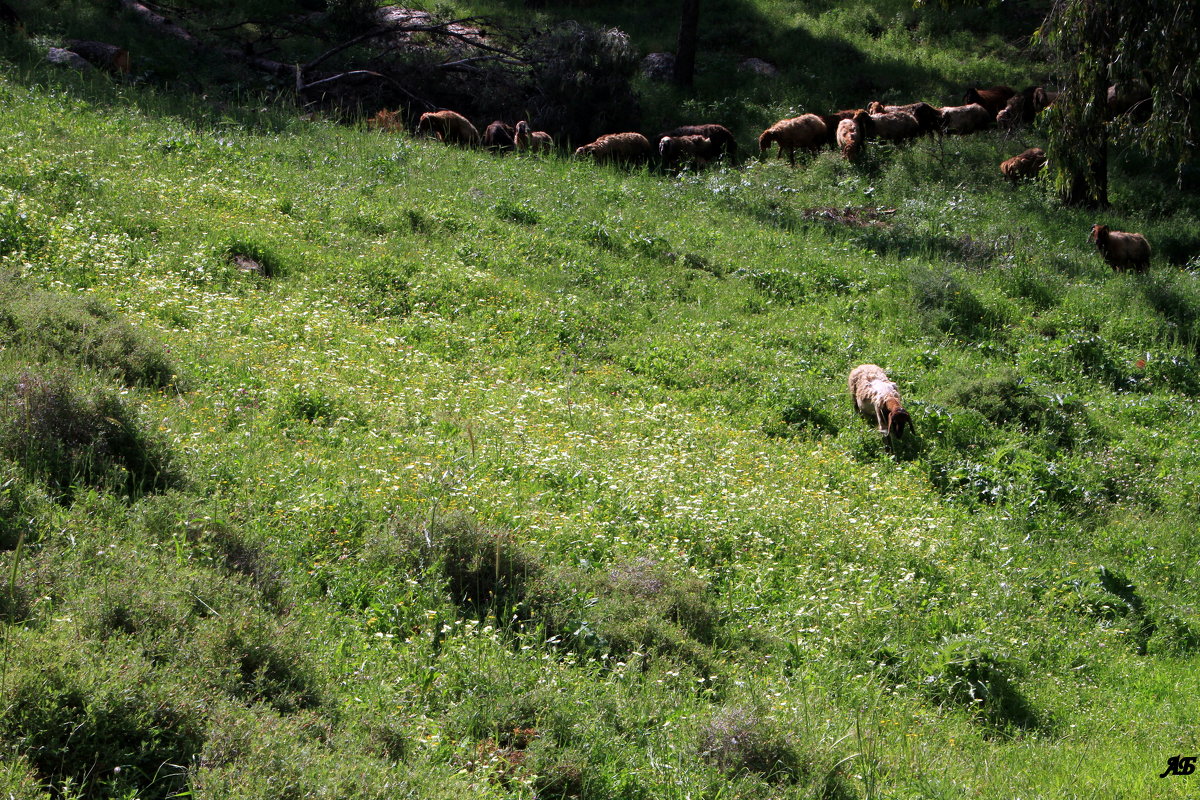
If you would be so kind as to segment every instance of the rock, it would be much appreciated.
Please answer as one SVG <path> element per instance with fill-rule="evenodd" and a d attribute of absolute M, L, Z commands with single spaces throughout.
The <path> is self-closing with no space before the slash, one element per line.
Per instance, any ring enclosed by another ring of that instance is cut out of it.
<path fill-rule="evenodd" d="M 66 67 L 77 70 L 81 72 L 86 72 L 94 69 L 93 65 L 77 54 L 66 49 L 54 47 L 50 47 L 46 57 L 47 61 L 53 64 Z"/>
<path fill-rule="evenodd" d="M 738 67 L 739 71 L 745 71 L 750 72 L 767 77 L 776 77 L 780 74 L 778 68 L 766 61 L 758 58 L 748 58 L 739 63 Z"/>
<path fill-rule="evenodd" d="M 641 60 L 641 72 L 647 79 L 655 81 L 670 81 L 673 76 L 675 57 L 672 53 L 660 52 L 662 53 L 651 53 Z"/>

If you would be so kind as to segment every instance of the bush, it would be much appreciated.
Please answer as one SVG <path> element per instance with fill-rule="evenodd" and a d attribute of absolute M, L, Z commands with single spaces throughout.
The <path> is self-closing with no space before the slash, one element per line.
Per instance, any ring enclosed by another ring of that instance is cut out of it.
<path fill-rule="evenodd" d="M 754 711 L 743 707 L 734 706 L 721 709 L 702 726 L 699 748 L 700 756 L 725 772 L 734 775 L 749 772 L 756 773 L 771 781 L 782 783 L 794 783 L 801 779 L 807 771 L 807 765 L 792 741 Z"/>
<path fill-rule="evenodd" d="M 114 372 L 125 384 L 162 388 L 175 382 L 178 370 L 163 347 L 137 331 L 106 307 L 96 301 L 82 301 L 33 288 L 13 276 L 0 273 L 0 345 L 8 344 L 22 350 L 30 360 L 51 361 L 66 357 L 104 372 Z"/>
<path fill-rule="evenodd" d="M 184 687 L 153 677 L 137 660 L 113 659 L 112 664 L 82 662 L 50 646 L 29 644 L 21 649 L 21 664 L 7 673 L 5 702 L 0 708 L 0 741 L 13 743 L 57 795 L 84 798 L 128 796 L 167 798 L 186 788 L 188 766 L 203 744 L 205 730 L 202 706 L 191 698 Z"/>
<path fill-rule="evenodd" d="M 53 490 L 68 498 L 78 485 L 110 490 L 132 497 L 178 485 L 183 480 L 166 445 L 142 432 L 135 414 L 120 397 L 97 387 L 78 387 L 64 372 L 25 372 L 0 376 L 0 453 L 18 463 L 28 475 L 42 479 Z"/>
<path fill-rule="evenodd" d="M 1012 671 L 1009 666 L 972 638 L 965 636 L 951 636 L 944 639 L 925 666 L 923 684 L 930 699 L 937 704 L 958 706 L 966 709 L 978 720 L 997 732 L 1013 728 L 1025 730 L 1037 727 L 1039 722 L 1036 714 L 1014 684 Z"/>
<path fill-rule="evenodd" d="M 970 288 L 949 272 L 924 269 L 915 271 L 912 276 L 911 281 L 915 304 L 932 326 L 938 330 L 970 338 L 976 337 L 997 326 L 1003 321 L 1001 315 L 986 306 Z"/>

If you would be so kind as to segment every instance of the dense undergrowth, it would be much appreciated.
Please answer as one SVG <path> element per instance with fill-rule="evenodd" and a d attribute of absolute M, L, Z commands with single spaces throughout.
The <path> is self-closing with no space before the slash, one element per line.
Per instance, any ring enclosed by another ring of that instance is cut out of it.
<path fill-rule="evenodd" d="M 549 158 L 501 158 L 265 110 L 257 121 L 212 120 L 206 103 L 4 63 L 0 86 L 0 668 L 0 792 L 17 798 L 566 797 L 1188 797 L 1187 777 L 1159 778 L 1170 756 L 1192 754 L 1200 624 L 1196 583 L 1200 289 L 1196 282 L 1197 195 L 1162 187 L 1154 165 L 1122 153 L 1107 222 L 1146 234 L 1158 252 L 1148 275 L 1112 274 L 1085 238 L 1095 216 L 1059 207 L 1040 185 L 1006 186 L 995 165 L 1039 139 L 1037 130 L 877 148 L 857 167 L 824 152 L 798 166 L 761 160 L 673 177 Z M 917 435 L 890 450 L 851 409 L 844 376 L 862 361 L 880 363 L 901 386 Z M 796 22 L 852 37 L 857 12 L 834 9 Z M 940 61 L 927 68 L 946 94 L 960 73 Z M 751 97 L 744 124 L 783 107 Z"/>

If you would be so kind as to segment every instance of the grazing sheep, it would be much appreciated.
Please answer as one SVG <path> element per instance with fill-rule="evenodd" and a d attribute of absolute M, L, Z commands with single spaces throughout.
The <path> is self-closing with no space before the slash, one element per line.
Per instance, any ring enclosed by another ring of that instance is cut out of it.
<path fill-rule="evenodd" d="M 1028 88 L 1008 100 L 1005 106 L 996 116 L 996 122 L 1001 127 L 1010 129 L 1020 124 L 1032 122 L 1040 112 L 1052 105 L 1060 93 L 1055 92 L 1048 92 L 1041 86 Z"/>
<path fill-rule="evenodd" d="M 794 151 L 799 148 L 815 150 L 825 143 L 828 135 L 828 127 L 819 115 L 806 114 L 799 117 L 782 120 L 776 123 L 762 133 L 759 138 L 760 152 L 768 151 L 773 143 L 777 143 L 779 147 L 779 157 L 782 158 L 784 151 L 787 151 L 791 165 L 795 165 Z"/>
<path fill-rule="evenodd" d="M 858 118 L 863 120 L 862 124 L 865 137 L 869 138 L 874 134 L 869 117 L 864 118 L 860 117 L 864 110 L 857 108 L 837 111 L 828 114 L 818 115 L 826 127 L 826 135 L 825 144 L 832 146 L 837 146 L 836 135 L 837 128 L 842 120 Z"/>
<path fill-rule="evenodd" d="M 1106 226 L 1097 223 L 1093 225 L 1089 239 L 1095 243 L 1102 256 L 1115 272 L 1124 271 L 1127 267 L 1139 272 L 1148 271 L 1151 248 L 1143 234 L 1112 231 Z"/>
<path fill-rule="evenodd" d="M 515 149 L 515 143 L 514 139 L 515 131 L 513 127 L 497 119 L 488 125 L 483 136 L 483 147 L 495 151 L 511 151 Z"/>
<path fill-rule="evenodd" d="M 679 136 L 662 136 L 658 143 L 658 151 L 662 165 L 666 169 L 670 169 L 686 162 L 692 163 L 699 169 L 703 168 L 710 160 L 720 156 L 720 148 L 710 139 L 702 135 L 683 135 Z"/>
<path fill-rule="evenodd" d="M 1010 98 L 1016 94 L 1015 90 L 1007 86 L 993 86 L 988 89 L 980 89 L 972 88 L 967 90 L 962 99 L 963 105 L 977 104 L 983 106 L 989 113 L 989 118 L 993 119 L 1005 106 Z"/>
<path fill-rule="evenodd" d="M 457 143 L 465 145 L 477 145 L 480 140 L 480 136 L 476 128 L 463 116 L 456 112 L 448 110 L 433 112 L 422 113 L 417 126 L 417 133 L 427 132 L 435 136 L 440 141 L 448 143 Z"/>
<path fill-rule="evenodd" d="M 549 133 L 542 131 L 530 131 L 528 121 L 522 120 L 516 124 L 514 139 L 515 146 L 518 151 L 528 150 L 535 153 L 540 152 L 547 153 L 551 152 L 553 145 L 553 140 Z"/>
<path fill-rule="evenodd" d="M 848 383 L 855 411 L 868 420 L 876 423 L 879 431 L 889 439 L 902 437 L 906 425 L 916 431 L 911 417 L 902 405 L 898 389 L 881 368 L 873 364 L 863 364 L 850 371 Z"/>
<path fill-rule="evenodd" d="M 398 111 L 390 111 L 383 109 L 367 121 L 366 125 L 369 130 L 377 130 L 386 133 L 392 133 L 404 131 L 402 112 Z"/>
<path fill-rule="evenodd" d="M 939 131 L 941 117 L 938 109 L 925 102 L 919 102 L 903 105 L 885 105 L 873 100 L 868 106 L 867 110 L 872 115 L 878 115 L 899 112 L 910 114 L 917 119 L 921 135 L 930 134 Z"/>
<path fill-rule="evenodd" d="M 857 160 L 862 153 L 864 142 L 863 126 L 858 120 L 853 118 L 843 120 L 839 123 L 836 134 L 838 146 L 844 159 L 851 161 Z"/>
<path fill-rule="evenodd" d="M 994 117 L 984 106 L 976 103 L 955 107 L 945 107 L 940 110 L 941 116 L 941 129 L 944 133 L 964 135 L 976 132 L 989 126 Z"/>
<path fill-rule="evenodd" d="M 1108 88 L 1106 100 L 1109 119 L 1134 111 L 1135 121 L 1145 121 L 1149 116 L 1152 109 L 1152 102 L 1150 90 L 1146 84 L 1139 81 L 1116 83 Z"/>
<path fill-rule="evenodd" d="M 620 133 L 603 135 L 593 142 L 576 149 L 575 153 L 577 157 L 591 156 L 597 163 L 624 162 L 634 163 L 646 161 L 654 150 L 645 135 L 634 132 Z"/>
<path fill-rule="evenodd" d="M 660 134 L 655 141 L 660 141 L 664 137 L 676 137 L 698 135 L 708 138 L 712 143 L 717 153 L 732 159 L 736 157 L 737 148 L 736 141 L 731 131 L 719 124 L 709 123 L 708 124 L 688 125 L 681 126 L 669 131 Z"/>
<path fill-rule="evenodd" d="M 1041 148 L 1029 148 L 1020 154 L 1004 161 L 1000 166 L 1000 170 L 1007 179 L 1014 183 L 1027 178 L 1031 179 L 1036 177 L 1038 173 L 1047 161 L 1046 152 Z"/>
<path fill-rule="evenodd" d="M 880 114 L 870 114 L 872 130 L 877 138 L 889 141 L 898 142 L 919 137 L 922 133 L 920 123 L 914 115 L 904 111 L 893 111 Z"/>

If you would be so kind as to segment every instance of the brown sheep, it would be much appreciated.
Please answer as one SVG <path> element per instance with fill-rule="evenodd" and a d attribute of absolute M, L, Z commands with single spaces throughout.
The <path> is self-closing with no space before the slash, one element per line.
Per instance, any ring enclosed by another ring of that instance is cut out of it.
<path fill-rule="evenodd" d="M 482 140 L 483 146 L 488 149 L 499 152 L 504 151 L 511 151 L 515 149 L 515 143 L 514 139 L 515 131 L 513 127 L 497 119 L 489 124 L 484 133 Z"/>
<path fill-rule="evenodd" d="M 1014 183 L 1024 179 L 1035 178 L 1047 160 L 1045 151 L 1041 148 L 1029 148 L 1020 154 L 1004 161 L 1000 166 L 1000 170 L 1007 179 Z"/>
<path fill-rule="evenodd" d="M 1029 87 L 1022 92 L 1011 97 L 1005 106 L 996 116 L 996 122 L 1001 127 L 1010 129 L 1020 124 L 1032 122 L 1040 112 L 1052 105 L 1060 93 L 1055 92 L 1049 92 L 1040 87 Z"/>
<path fill-rule="evenodd" d="M 619 133 L 603 135 L 593 142 L 576 149 L 575 154 L 578 157 L 590 156 L 598 163 L 623 162 L 634 163 L 646 161 L 654 150 L 645 135 L 634 132 Z"/>
<path fill-rule="evenodd" d="M 862 122 L 856 118 L 840 120 L 836 133 L 837 143 L 843 157 L 849 161 L 856 161 L 862 154 L 865 139 Z"/>
<path fill-rule="evenodd" d="M 847 379 L 855 411 L 869 421 L 876 424 L 879 431 L 889 440 L 902 437 L 906 425 L 915 432 L 915 426 L 908 412 L 903 408 L 898 389 L 881 368 L 873 364 L 862 364 L 852 370 Z"/>
<path fill-rule="evenodd" d="M 836 135 L 837 128 L 842 120 L 858 118 L 864 110 L 856 108 L 837 111 L 828 114 L 818 115 L 826 127 L 826 137 L 825 144 L 832 146 L 837 146 Z M 865 137 L 870 138 L 873 134 L 869 118 L 865 118 L 862 124 Z"/>
<path fill-rule="evenodd" d="M 1112 231 L 1106 226 L 1097 223 L 1093 225 L 1089 239 L 1095 243 L 1102 256 L 1115 272 L 1124 271 L 1127 267 L 1139 272 L 1148 271 L 1151 252 L 1151 247 L 1143 234 Z"/>
<path fill-rule="evenodd" d="M 921 136 L 921 125 L 915 116 L 905 111 L 893 111 L 880 114 L 871 114 L 870 117 L 874 134 L 878 138 L 890 141 L 897 142 L 915 138 Z"/>
<path fill-rule="evenodd" d="M 655 141 L 660 141 L 664 137 L 676 137 L 698 135 L 708 138 L 719 155 L 723 155 L 731 159 L 736 158 L 737 148 L 736 141 L 731 131 L 719 124 L 709 123 L 708 124 L 688 125 L 681 126 L 669 131 L 660 134 Z"/>
<path fill-rule="evenodd" d="M 514 142 L 517 151 L 524 151 L 550 153 L 554 144 L 551 135 L 543 131 L 530 131 L 528 121 L 520 120 L 515 127 Z"/>
<path fill-rule="evenodd" d="M 1010 98 L 1016 94 L 1015 90 L 1007 86 L 1000 85 L 985 89 L 969 88 L 962 98 L 962 105 L 980 104 L 989 112 L 989 117 L 993 119 L 1005 106 Z"/>
<path fill-rule="evenodd" d="M 417 126 L 417 133 L 427 132 L 435 136 L 439 141 L 469 145 L 477 145 L 480 140 L 480 136 L 476 128 L 463 116 L 456 112 L 448 110 L 433 112 L 422 113 Z"/>
<path fill-rule="evenodd" d="M 1148 118 L 1152 109 L 1152 101 L 1149 87 L 1141 81 L 1116 83 L 1108 88 L 1106 100 L 1108 115 L 1110 119 L 1132 111 L 1137 121 L 1143 121 Z"/>
<path fill-rule="evenodd" d="M 779 147 L 779 157 L 782 158 L 784 151 L 787 151 L 791 165 L 795 165 L 794 153 L 796 149 L 816 150 L 827 141 L 828 131 L 826 124 L 819 115 L 806 114 L 799 117 L 782 120 L 776 123 L 762 133 L 759 138 L 760 152 L 768 151 L 773 143 L 777 143 Z"/>
<path fill-rule="evenodd" d="M 939 131 L 941 118 L 938 109 L 925 102 L 917 102 L 904 105 L 883 105 L 876 100 L 868 105 L 867 111 L 872 115 L 900 112 L 909 114 L 918 120 L 921 135 L 930 134 Z"/>
<path fill-rule="evenodd" d="M 941 117 L 941 129 L 944 133 L 964 135 L 976 132 L 989 126 L 994 118 L 994 114 L 989 113 L 985 107 L 976 103 L 955 107 L 945 107 L 940 109 Z"/>
<path fill-rule="evenodd" d="M 721 151 L 718 145 L 710 139 L 702 135 L 681 135 L 679 136 L 662 136 L 658 143 L 658 152 L 662 166 L 666 169 L 670 169 L 686 162 L 692 163 L 699 169 L 707 165 L 708 161 L 721 156 Z"/>

